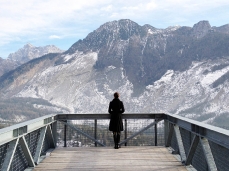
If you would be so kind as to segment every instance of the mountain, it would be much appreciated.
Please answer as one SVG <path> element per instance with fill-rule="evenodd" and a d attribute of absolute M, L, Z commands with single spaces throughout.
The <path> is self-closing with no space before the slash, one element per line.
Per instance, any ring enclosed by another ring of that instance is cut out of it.
<path fill-rule="evenodd" d="M 229 67 L 229 28 L 227 25 L 219 27 L 212 27 L 208 21 L 201 21 L 197 23 L 192 27 L 181 26 L 169 27 L 165 29 L 159 29 L 149 25 L 141 26 L 130 20 L 121 20 L 105 23 L 96 30 L 90 33 L 85 39 L 77 41 L 68 50 L 61 54 L 48 54 L 36 59 L 34 59 L 12 71 L 0 77 L 0 94 L 3 99 L 14 98 L 29 98 L 42 99 L 59 108 L 61 108 L 69 113 L 106 113 L 109 102 L 113 97 L 114 91 L 119 91 L 125 106 L 127 113 L 136 112 L 161 112 L 177 114 L 213 124 L 223 126 L 227 126 L 229 98 L 227 96 L 228 89 Z"/>
<path fill-rule="evenodd" d="M 169 27 L 166 29 L 157 29 L 148 25 L 140 26 L 136 23 L 129 20 L 120 20 L 106 23 L 96 30 L 88 35 L 84 40 L 76 42 L 66 53 L 73 53 L 77 50 L 85 53 L 91 50 L 98 53 L 98 61 L 96 62 L 95 69 L 103 69 L 107 66 L 112 65 L 116 67 L 124 67 L 129 80 L 134 84 L 135 92 L 161 78 L 162 75 L 168 70 L 184 71 L 191 65 L 192 61 L 207 59 L 215 59 L 216 57 L 227 56 L 229 52 L 229 34 L 227 34 L 221 29 L 212 29 L 208 21 L 202 21 L 194 25 L 193 28 L 189 27 Z"/>
<path fill-rule="evenodd" d="M 13 69 L 14 69 L 21 64 L 18 63 L 20 62 L 10 60 L 8 59 L 4 59 L 0 57 L 0 76 L 7 72 L 8 72 Z"/>
<path fill-rule="evenodd" d="M 9 54 L 8 58 L 6 59 L 4 59 L 0 58 L 0 76 L 16 68 L 22 64 L 23 64 L 31 60 L 42 56 L 49 53 L 61 53 L 64 51 L 62 50 L 53 45 L 49 45 L 42 47 L 36 47 L 30 44 L 26 44 L 23 48 L 21 48 L 17 51 L 14 53 Z"/>
<path fill-rule="evenodd" d="M 64 51 L 62 50 L 53 45 L 49 45 L 42 47 L 38 47 L 34 46 L 31 44 L 27 44 L 22 48 L 21 48 L 17 51 L 13 53 L 9 54 L 8 59 L 15 60 L 13 61 L 18 61 L 22 64 L 28 62 L 28 61 L 42 56 L 49 53 L 61 53 Z"/>

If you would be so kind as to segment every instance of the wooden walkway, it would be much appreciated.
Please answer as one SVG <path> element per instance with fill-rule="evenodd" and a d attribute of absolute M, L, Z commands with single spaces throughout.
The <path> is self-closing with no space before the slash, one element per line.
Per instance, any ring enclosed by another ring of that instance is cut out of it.
<path fill-rule="evenodd" d="M 69 148 L 58 148 L 53 151 L 50 156 L 46 158 L 38 165 L 33 170 L 35 171 L 46 170 L 50 171 L 53 170 L 71 171 L 76 170 L 93 171 L 97 170 L 108 171 L 114 170 L 121 171 L 158 171 L 188 171 L 173 155 L 169 153 L 168 149 L 164 147 L 154 147 L 150 146 L 146 147 L 132 147 L 128 146 L 118 149 L 114 149 L 110 147 L 91 147 L 79 148 L 75 147 Z"/>

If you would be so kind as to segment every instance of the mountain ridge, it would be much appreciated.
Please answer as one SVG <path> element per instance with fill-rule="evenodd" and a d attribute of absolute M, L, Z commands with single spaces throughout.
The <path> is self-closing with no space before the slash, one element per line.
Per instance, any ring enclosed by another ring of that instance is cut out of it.
<path fill-rule="evenodd" d="M 127 112 L 160 112 L 178 114 L 189 117 L 194 117 L 202 119 L 204 121 L 213 123 L 217 116 L 224 116 L 228 109 L 226 104 L 229 100 L 224 92 L 228 92 L 228 88 L 229 44 L 229 30 L 227 25 L 220 27 L 211 27 L 208 21 L 203 21 L 199 22 L 192 27 L 180 26 L 169 27 L 165 29 L 158 29 L 148 25 L 141 26 L 130 20 L 122 20 L 105 23 L 96 30 L 88 34 L 86 38 L 75 43 L 64 53 L 58 54 L 47 55 L 27 63 L 23 67 L 13 71 L 11 74 L 0 77 L 0 92 L 5 98 L 16 97 L 24 97 L 41 98 L 60 108 L 62 107 L 69 110 L 69 113 L 102 113 L 107 112 L 107 107 L 114 91 L 119 91 L 124 101 Z"/>
<path fill-rule="evenodd" d="M 62 53 L 63 51 L 53 45 L 49 45 L 37 47 L 32 45 L 33 44 L 27 43 L 29 44 L 26 44 L 21 48 L 15 52 L 14 53 L 10 53 L 6 59 L 1 58 L 0 61 L 0 76 L 4 75 L 3 74 L 15 69 L 19 66 L 31 60 L 42 56 L 49 53 Z"/>
<path fill-rule="evenodd" d="M 65 51 L 61 50 L 60 49 L 53 45 L 40 46 L 38 47 L 31 45 L 33 44 L 27 43 L 29 44 L 26 44 L 21 48 L 15 52 L 8 55 L 8 59 L 15 60 L 13 61 L 18 61 L 22 64 L 28 62 L 28 61 L 39 57 L 49 53 L 61 53 Z"/>

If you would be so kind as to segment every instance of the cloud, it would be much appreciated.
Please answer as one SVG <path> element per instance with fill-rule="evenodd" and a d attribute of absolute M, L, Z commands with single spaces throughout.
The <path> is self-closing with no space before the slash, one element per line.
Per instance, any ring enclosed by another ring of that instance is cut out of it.
<path fill-rule="evenodd" d="M 28 42 L 34 42 L 31 40 L 42 39 L 55 40 L 59 39 L 63 40 L 67 37 L 73 36 L 76 40 L 80 38 L 84 38 L 89 32 L 95 30 L 102 24 L 111 20 L 130 19 L 142 25 L 145 24 L 150 24 L 153 26 L 163 28 L 173 25 L 186 25 L 191 26 L 201 20 L 209 20 L 214 23 L 213 25 L 227 24 L 228 20 L 229 12 L 227 12 L 229 7 L 229 0 L 197 0 L 140 0 L 125 1 L 121 0 L 89 0 L 85 1 L 65 0 L 41 0 L 37 1 L 33 0 L 25 0 L 21 1 L 11 0 L 4 1 L 0 0 L 0 41 L 0 52 L 2 46 L 8 46 L 13 42 L 17 41 Z M 224 11 L 223 15 L 220 11 Z M 18 40 L 14 40 L 16 36 Z M 220 10 L 224 8 L 227 10 Z"/>
<path fill-rule="evenodd" d="M 61 39 L 61 37 L 56 35 L 51 35 L 50 34 L 49 39 Z"/>
<path fill-rule="evenodd" d="M 22 1 L 9 0 L 5 1 L 0 1 L 0 22 L 1 23 L 0 31 L 9 35 L 30 34 L 38 35 L 50 32 L 56 28 L 72 27 L 79 28 L 79 25 L 83 25 L 96 22 L 105 22 L 113 19 L 130 18 L 137 21 L 144 20 L 157 19 L 158 21 L 169 18 L 166 15 L 171 15 L 174 19 L 183 16 L 188 17 L 194 14 L 203 13 L 204 11 L 214 9 L 223 6 L 229 6 L 229 2 L 226 0 L 213 0 L 209 1 L 205 0 L 200 1 L 182 0 L 165 0 L 161 1 L 157 0 L 144 0 L 140 1 L 134 0 L 125 2 L 120 0 L 96 0 L 80 1 L 68 0 L 64 1 L 60 0 L 48 0 L 50 1 L 42 0 L 38 1 L 26 0 Z M 66 23 L 72 23 L 69 25 Z"/>
<path fill-rule="evenodd" d="M 111 5 L 106 6 L 101 8 L 102 11 L 109 12 L 113 10 L 113 6 Z"/>

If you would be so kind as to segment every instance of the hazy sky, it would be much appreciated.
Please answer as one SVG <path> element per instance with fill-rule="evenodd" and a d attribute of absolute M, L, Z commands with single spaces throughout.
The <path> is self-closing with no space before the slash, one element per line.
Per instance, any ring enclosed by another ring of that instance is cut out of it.
<path fill-rule="evenodd" d="M 192 26 L 201 20 L 208 20 L 212 26 L 219 26 L 229 24 L 229 0 L 137 0 L 131 0 L 127 1 L 121 0 L 54 0 L 0 0 L 0 57 L 7 58 L 10 52 L 14 52 L 25 45 L 27 43 L 37 46 L 42 46 L 52 44 L 64 50 L 66 50 L 75 42 L 86 37 L 88 33 L 93 31 L 106 22 L 121 19 L 130 19 L 141 25 L 149 24 L 157 28 L 165 28 L 176 25 L 185 26 Z"/>

